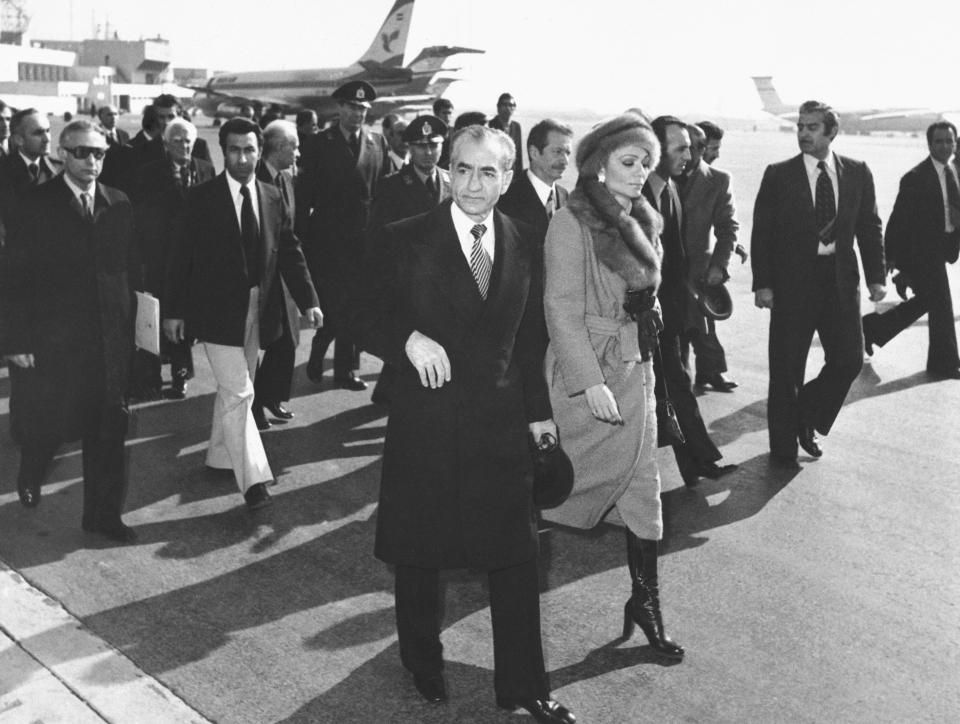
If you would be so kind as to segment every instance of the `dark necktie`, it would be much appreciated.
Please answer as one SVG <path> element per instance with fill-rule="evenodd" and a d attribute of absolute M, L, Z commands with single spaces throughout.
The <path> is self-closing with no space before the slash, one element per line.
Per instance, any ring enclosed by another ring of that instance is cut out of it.
<path fill-rule="evenodd" d="M 820 172 L 816 182 L 815 213 L 816 224 L 820 243 L 829 244 L 834 241 L 835 224 L 837 212 L 833 186 L 824 161 L 820 161 L 817 165 Z"/>
<path fill-rule="evenodd" d="M 37 163 L 30 163 L 28 166 L 28 170 L 30 177 L 30 184 L 34 185 L 38 184 L 39 180 L 39 167 Z"/>
<path fill-rule="evenodd" d="M 480 242 L 486 230 L 486 226 L 482 224 L 477 224 L 472 227 L 471 231 L 474 241 L 471 251 L 470 262 L 470 267 L 481 296 L 485 300 L 488 294 L 492 264 L 491 260 Z"/>
<path fill-rule="evenodd" d="M 260 280 L 259 257 L 259 229 L 253 207 L 249 186 L 243 185 L 240 192 L 242 197 L 241 218 L 241 237 L 246 261 L 248 282 L 251 287 L 259 284 Z"/>
<path fill-rule="evenodd" d="M 358 134 L 351 134 L 350 141 L 349 145 L 355 159 L 359 157 L 360 149 L 360 140 Z"/>
<path fill-rule="evenodd" d="M 944 168 L 947 190 L 947 213 L 951 223 L 955 231 L 960 230 L 960 191 L 955 174 L 955 169 L 952 171 L 949 163 Z"/>
<path fill-rule="evenodd" d="M 278 172 L 275 178 L 275 183 L 281 194 L 281 195 L 285 209 L 289 209 L 290 204 L 287 190 L 284 181 L 282 172 Z"/>
<path fill-rule="evenodd" d="M 433 174 L 426 179 L 425 185 L 428 192 L 432 200 L 435 202 L 437 201 L 437 189 Z"/>
<path fill-rule="evenodd" d="M 84 219 L 88 221 L 92 220 L 93 217 L 91 205 L 90 196 L 87 192 L 82 192 L 80 196 Z"/>
<path fill-rule="evenodd" d="M 184 165 L 180 167 L 180 181 L 182 188 L 186 189 L 190 187 L 191 183 L 191 176 L 190 169 L 188 165 Z"/>
<path fill-rule="evenodd" d="M 555 192 L 553 187 L 551 187 L 547 200 L 545 204 L 545 208 L 546 214 L 548 219 L 552 218 L 555 210 Z"/>

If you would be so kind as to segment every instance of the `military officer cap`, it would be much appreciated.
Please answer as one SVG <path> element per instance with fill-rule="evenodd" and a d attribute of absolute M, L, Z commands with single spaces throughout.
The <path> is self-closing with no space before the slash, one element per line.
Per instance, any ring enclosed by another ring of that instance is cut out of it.
<path fill-rule="evenodd" d="M 354 80 L 346 83 L 337 88 L 332 94 L 332 97 L 341 102 L 360 104 L 366 108 L 371 108 L 371 101 L 375 100 L 377 95 L 373 86 L 368 82 L 361 80 Z"/>
<path fill-rule="evenodd" d="M 446 124 L 438 118 L 432 115 L 421 115 L 410 122 L 402 134 L 403 141 L 409 144 L 420 143 L 434 143 L 444 141 L 448 130 Z"/>

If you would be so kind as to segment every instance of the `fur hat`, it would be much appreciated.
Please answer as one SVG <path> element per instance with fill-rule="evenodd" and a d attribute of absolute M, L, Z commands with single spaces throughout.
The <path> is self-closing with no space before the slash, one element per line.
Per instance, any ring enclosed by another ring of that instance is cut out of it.
<path fill-rule="evenodd" d="M 659 158 L 659 144 L 649 123 L 641 116 L 632 112 L 628 112 L 595 126 L 579 143 L 576 154 L 576 162 L 580 176 L 597 178 L 600 171 L 613 151 L 627 145 L 638 145 L 649 150 L 655 161 Z"/>

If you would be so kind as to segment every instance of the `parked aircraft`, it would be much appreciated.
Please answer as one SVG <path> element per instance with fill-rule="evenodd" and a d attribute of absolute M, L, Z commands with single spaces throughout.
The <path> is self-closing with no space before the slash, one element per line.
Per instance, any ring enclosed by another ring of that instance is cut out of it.
<path fill-rule="evenodd" d="M 216 74 L 203 88 L 196 88 L 192 105 L 215 119 L 232 117 L 239 114 L 242 106 L 247 105 L 258 111 L 274 104 L 286 113 L 307 109 L 314 109 L 322 121 L 334 117 L 337 112 L 337 103 L 330 95 L 337 87 L 351 80 L 364 79 L 376 88 L 378 96 L 368 116 L 376 118 L 387 113 L 427 109 L 457 78 L 446 75 L 459 69 L 442 67 L 445 59 L 457 54 L 486 52 L 481 50 L 455 46 L 432 46 L 425 48 L 405 67 L 403 61 L 415 0 L 396 0 L 366 52 L 355 62 L 348 67 L 293 70 L 257 71 Z"/>
<path fill-rule="evenodd" d="M 957 112 L 943 112 L 927 108 L 880 108 L 857 110 L 836 109 L 840 119 L 841 131 L 850 133 L 893 132 L 922 133 L 932 123 L 942 120 L 956 121 Z M 783 125 L 793 127 L 798 117 L 798 105 L 784 103 L 775 88 L 771 76 L 756 76 L 752 78 L 763 105 L 763 110 L 779 119 Z"/>

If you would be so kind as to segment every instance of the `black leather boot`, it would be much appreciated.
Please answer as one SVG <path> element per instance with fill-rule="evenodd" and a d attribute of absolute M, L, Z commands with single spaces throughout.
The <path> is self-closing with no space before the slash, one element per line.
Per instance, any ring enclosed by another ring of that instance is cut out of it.
<path fill-rule="evenodd" d="M 658 540 L 641 540 L 626 528 L 628 567 L 632 582 L 632 595 L 625 604 L 623 638 L 627 639 L 632 635 L 635 625 L 640 627 L 652 648 L 660 655 L 673 659 L 683 659 L 684 649 L 665 634 L 660 607 L 657 570 Z"/>

